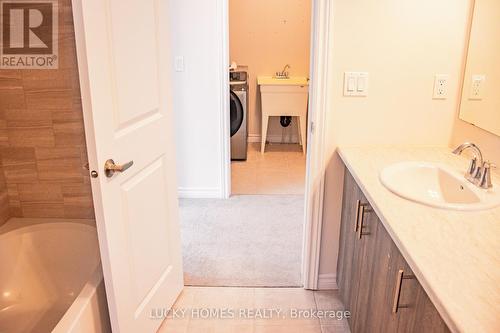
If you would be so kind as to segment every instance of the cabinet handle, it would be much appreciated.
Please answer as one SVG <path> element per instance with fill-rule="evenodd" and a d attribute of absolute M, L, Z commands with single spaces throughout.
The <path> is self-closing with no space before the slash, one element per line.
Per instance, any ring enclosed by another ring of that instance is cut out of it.
<path fill-rule="evenodd" d="M 361 200 L 357 200 L 356 203 L 356 209 L 355 222 L 355 226 L 354 231 L 357 232 L 359 228 L 359 224 L 360 216 L 362 219 L 363 214 L 368 211 L 366 208 L 368 205 L 367 203 L 361 203 Z"/>
<path fill-rule="evenodd" d="M 373 210 L 369 207 L 369 203 L 361 203 L 359 199 L 357 202 L 359 203 L 358 206 L 356 217 L 356 226 L 355 231 L 356 231 L 358 235 L 358 239 L 361 239 L 362 235 L 366 235 L 369 233 L 363 233 L 364 217 L 366 212 L 370 212 Z"/>
<path fill-rule="evenodd" d="M 392 313 L 397 313 L 398 309 L 403 308 L 408 308 L 408 305 L 401 305 L 399 304 L 402 286 L 403 279 L 413 279 L 416 277 L 413 275 L 404 275 L 404 270 L 400 269 L 397 274 L 396 283 L 396 287 L 395 292 L 392 309 Z"/>
<path fill-rule="evenodd" d="M 365 211 L 365 206 L 361 206 L 360 209 L 360 218 L 358 228 L 358 239 L 361 239 L 363 234 L 364 215 Z"/>
<path fill-rule="evenodd" d="M 355 225 L 354 232 L 356 233 L 358 229 L 359 217 L 361 206 L 361 202 L 362 201 L 358 200 L 356 202 L 356 208 Z"/>

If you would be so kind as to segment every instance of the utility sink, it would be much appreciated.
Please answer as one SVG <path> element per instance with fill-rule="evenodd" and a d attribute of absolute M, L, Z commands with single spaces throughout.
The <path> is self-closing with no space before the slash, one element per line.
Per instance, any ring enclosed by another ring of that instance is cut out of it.
<path fill-rule="evenodd" d="M 276 85 L 287 86 L 308 86 L 308 79 L 305 77 L 296 77 L 280 78 L 269 76 L 258 76 L 257 81 L 258 85 L 263 86 L 272 86 Z"/>
<path fill-rule="evenodd" d="M 277 78 L 268 76 L 258 76 L 257 81 L 259 87 L 261 99 L 262 124 L 261 131 L 261 153 L 264 153 L 267 136 L 269 117 L 279 117 L 286 116 L 297 117 L 299 130 L 299 141 L 302 147 L 303 153 L 305 153 L 307 130 L 308 79 L 304 77 Z"/>
<path fill-rule="evenodd" d="M 380 174 L 380 179 L 383 185 L 394 193 L 408 200 L 431 206 L 445 209 L 469 211 L 490 209 L 495 207 L 500 206 L 500 194 L 499 187 L 494 185 L 492 189 L 485 190 L 477 187 L 465 179 L 463 175 L 442 164 L 423 162 L 401 162 L 385 167 Z"/>

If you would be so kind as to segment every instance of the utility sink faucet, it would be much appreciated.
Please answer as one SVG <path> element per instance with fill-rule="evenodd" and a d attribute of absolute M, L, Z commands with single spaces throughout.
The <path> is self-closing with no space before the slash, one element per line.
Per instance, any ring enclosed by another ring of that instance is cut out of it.
<path fill-rule="evenodd" d="M 467 142 L 462 144 L 452 151 L 454 154 L 459 155 L 467 149 L 471 149 L 474 154 L 467 171 L 465 174 L 465 178 L 472 183 L 477 186 L 484 189 L 488 189 L 492 187 L 491 176 L 491 169 L 497 167 L 488 161 L 484 161 L 482 153 L 478 146 L 473 143 Z"/>
<path fill-rule="evenodd" d="M 286 79 L 289 78 L 289 74 L 288 70 L 291 68 L 289 64 L 286 64 L 281 72 L 276 72 L 275 75 L 276 78 Z"/>

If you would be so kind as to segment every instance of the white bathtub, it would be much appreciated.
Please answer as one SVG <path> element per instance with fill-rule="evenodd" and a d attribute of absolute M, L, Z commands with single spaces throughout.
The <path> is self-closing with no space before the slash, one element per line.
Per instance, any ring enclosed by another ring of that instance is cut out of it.
<path fill-rule="evenodd" d="M 96 232 L 93 220 L 75 220 L 12 218 L 0 228 L 0 333 L 51 332 L 56 333 L 99 332 L 111 332 L 110 328 Z"/>

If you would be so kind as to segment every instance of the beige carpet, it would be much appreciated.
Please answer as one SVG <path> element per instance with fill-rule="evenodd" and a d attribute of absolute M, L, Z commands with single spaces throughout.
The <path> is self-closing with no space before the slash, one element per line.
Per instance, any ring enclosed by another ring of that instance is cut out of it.
<path fill-rule="evenodd" d="M 242 195 L 232 197 L 228 200 L 214 199 L 180 199 L 180 208 L 185 284 L 199 286 L 243 286 L 252 287 L 263 286 L 270 287 L 301 286 L 301 264 L 304 200 L 303 195 Z"/>

